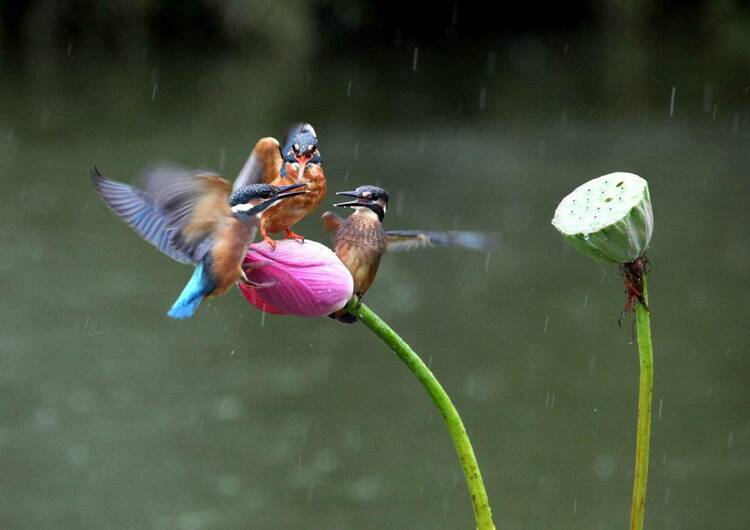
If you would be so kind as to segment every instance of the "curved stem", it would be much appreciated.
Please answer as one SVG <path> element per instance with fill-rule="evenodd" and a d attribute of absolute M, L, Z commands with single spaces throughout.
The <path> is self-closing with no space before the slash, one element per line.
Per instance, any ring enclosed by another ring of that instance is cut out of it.
<path fill-rule="evenodd" d="M 644 526 L 649 459 L 649 453 L 653 384 L 653 356 L 651 336 L 650 315 L 649 309 L 642 303 L 637 302 L 635 310 L 636 314 L 637 338 L 639 352 L 640 366 L 639 392 L 634 483 L 633 487 L 630 530 L 642 530 Z M 645 272 L 641 278 L 643 301 L 648 305 L 647 280 Z"/>
<path fill-rule="evenodd" d="M 355 297 L 347 304 L 346 309 L 353 314 L 387 344 L 407 366 L 425 388 L 443 417 L 458 454 L 471 498 L 478 530 L 495 530 L 492 519 L 491 510 L 479 468 L 469 437 L 458 413 L 446 392 L 430 370 L 412 348 L 376 314 Z"/>

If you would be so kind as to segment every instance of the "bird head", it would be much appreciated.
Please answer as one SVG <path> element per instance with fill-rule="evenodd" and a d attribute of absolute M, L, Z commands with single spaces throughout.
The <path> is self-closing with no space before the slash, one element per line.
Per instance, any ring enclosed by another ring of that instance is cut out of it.
<path fill-rule="evenodd" d="M 321 164 L 321 157 L 318 148 L 318 140 L 314 128 L 309 124 L 306 123 L 293 126 L 287 137 L 285 144 L 282 149 L 282 157 L 285 164 L 299 164 L 298 175 L 302 175 L 305 167 L 308 163 L 317 164 Z"/>
<path fill-rule="evenodd" d="M 366 209 L 375 213 L 381 222 L 383 221 L 389 198 L 389 194 L 383 189 L 379 187 L 368 185 L 364 185 L 357 188 L 353 191 L 345 191 L 335 193 L 342 196 L 354 197 L 356 200 L 333 204 L 337 207 L 350 207 L 356 209 Z"/>
<path fill-rule="evenodd" d="M 307 185 L 304 183 L 299 183 L 286 186 L 276 186 L 268 184 L 252 184 L 243 186 L 236 190 L 229 198 L 229 205 L 234 213 L 243 213 L 247 215 L 257 215 L 263 212 L 264 210 L 278 201 L 290 197 L 306 193 L 306 190 L 296 191 L 290 191 Z"/>

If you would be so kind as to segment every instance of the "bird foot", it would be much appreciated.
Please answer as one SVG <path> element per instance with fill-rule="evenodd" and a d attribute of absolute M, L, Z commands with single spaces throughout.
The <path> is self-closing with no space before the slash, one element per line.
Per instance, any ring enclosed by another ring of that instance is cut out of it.
<path fill-rule="evenodd" d="M 240 277 L 239 281 L 244 284 L 252 287 L 257 289 L 266 288 L 273 286 L 276 283 L 272 281 L 266 282 L 255 282 L 249 279 L 246 274 L 246 270 L 242 269 L 240 271 Z M 247 269 L 258 268 L 253 266 L 248 266 Z"/>
<path fill-rule="evenodd" d="M 264 237 L 263 235 L 263 241 L 267 243 L 271 248 L 273 250 L 277 249 L 276 248 L 278 243 L 274 240 L 269 237 L 270 236 L 265 235 Z"/>
<path fill-rule="evenodd" d="M 304 236 L 295 233 L 289 229 L 286 229 L 285 238 L 283 239 L 292 239 L 300 241 L 303 244 L 305 240 Z"/>

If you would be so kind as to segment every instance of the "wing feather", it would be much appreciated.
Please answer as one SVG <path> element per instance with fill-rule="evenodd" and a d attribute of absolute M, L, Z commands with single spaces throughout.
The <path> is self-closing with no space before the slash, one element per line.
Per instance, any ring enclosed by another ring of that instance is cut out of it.
<path fill-rule="evenodd" d="M 333 239 L 339 230 L 344 221 L 342 217 L 331 211 L 326 211 L 321 216 L 323 224 L 324 229 Z"/>
<path fill-rule="evenodd" d="M 233 187 L 233 192 L 245 185 L 259 183 L 271 184 L 278 176 L 281 168 L 282 162 L 280 151 L 280 144 L 275 138 L 268 137 L 266 138 L 261 138 L 257 143 L 234 182 Z"/>
<path fill-rule="evenodd" d="M 139 190 L 128 185 L 105 178 L 95 168 L 92 173 L 92 177 L 95 187 L 106 204 L 127 224 L 146 240 L 170 257 L 181 263 L 191 263 L 190 256 L 182 250 L 176 248 L 170 244 L 170 230 L 163 212 L 156 203 Z"/>
<path fill-rule="evenodd" d="M 141 236 L 178 262 L 188 263 L 200 261 L 210 248 L 210 235 L 221 221 L 232 213 L 227 201 L 231 190 L 231 184 L 217 175 L 204 171 L 193 171 L 170 165 L 159 165 L 148 169 L 140 177 L 142 189 L 105 178 L 94 168 L 92 179 L 97 190 L 107 205 Z"/>
<path fill-rule="evenodd" d="M 483 251 L 492 250 L 498 247 L 500 242 L 500 237 L 498 233 L 492 232 L 470 231 L 430 231 L 408 230 L 393 230 L 386 232 L 388 239 L 388 252 L 395 252 L 407 251 L 436 246 L 455 247 Z"/>

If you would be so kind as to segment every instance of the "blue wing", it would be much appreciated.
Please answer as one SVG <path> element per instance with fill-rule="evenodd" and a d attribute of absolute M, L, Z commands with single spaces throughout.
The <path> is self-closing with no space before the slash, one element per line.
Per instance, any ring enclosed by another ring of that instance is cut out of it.
<path fill-rule="evenodd" d="M 196 172 L 173 166 L 157 166 L 148 170 L 142 176 L 143 190 L 104 177 L 94 168 L 91 175 L 95 187 L 106 204 L 142 237 L 172 258 L 181 263 L 196 263 L 202 260 L 211 247 L 211 232 L 223 215 L 232 215 L 227 202 L 231 187 L 228 182 L 215 175 L 204 172 Z"/>
<path fill-rule="evenodd" d="M 127 224 L 146 240 L 155 246 L 165 254 L 179 262 L 187 264 L 193 262 L 188 254 L 170 244 L 173 234 L 167 223 L 166 214 L 160 206 L 140 190 L 131 186 L 105 178 L 94 168 L 90 174 L 95 187 L 106 204 Z"/>

